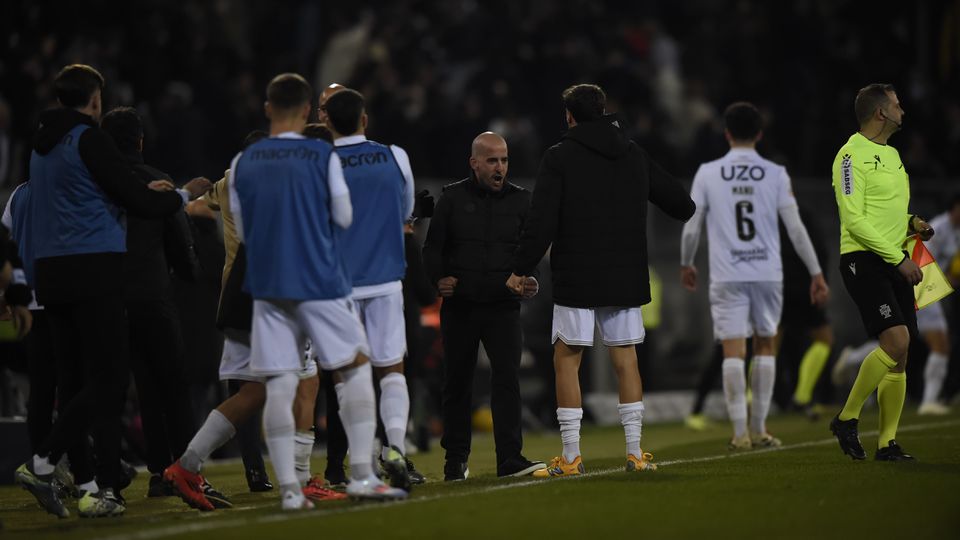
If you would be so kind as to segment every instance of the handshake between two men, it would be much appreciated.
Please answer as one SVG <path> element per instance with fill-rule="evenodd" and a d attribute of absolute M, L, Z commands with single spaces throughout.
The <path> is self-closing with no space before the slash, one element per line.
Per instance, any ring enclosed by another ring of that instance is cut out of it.
<path fill-rule="evenodd" d="M 539 290 L 539 283 L 534 277 L 528 276 L 518 276 L 511 274 L 505 285 L 511 292 L 525 299 L 529 299 L 536 295 Z M 446 298 L 452 297 L 458 282 L 458 278 L 451 276 L 447 276 L 437 281 L 437 286 L 440 296 Z"/>

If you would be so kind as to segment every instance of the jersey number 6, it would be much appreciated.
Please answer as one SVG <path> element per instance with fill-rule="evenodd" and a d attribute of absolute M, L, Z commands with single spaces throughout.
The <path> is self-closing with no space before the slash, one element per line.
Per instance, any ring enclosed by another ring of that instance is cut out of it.
<path fill-rule="evenodd" d="M 737 234 L 740 240 L 745 241 L 750 241 L 755 237 L 756 233 L 754 222 L 749 216 L 753 211 L 753 205 L 751 201 L 740 201 L 735 204 L 735 209 L 737 225 Z"/>

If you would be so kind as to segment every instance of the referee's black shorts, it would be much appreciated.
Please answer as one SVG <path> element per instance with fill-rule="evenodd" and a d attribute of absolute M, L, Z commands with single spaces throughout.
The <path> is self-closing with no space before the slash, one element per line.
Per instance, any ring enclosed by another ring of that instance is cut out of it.
<path fill-rule="evenodd" d="M 888 328 L 900 325 L 906 326 L 912 338 L 918 337 L 914 292 L 913 288 L 900 273 L 895 266 L 886 262 L 876 253 L 865 251 L 860 251 L 840 255 L 840 270 L 846 288 L 858 308 L 864 325 L 868 334 L 875 337 Z"/>

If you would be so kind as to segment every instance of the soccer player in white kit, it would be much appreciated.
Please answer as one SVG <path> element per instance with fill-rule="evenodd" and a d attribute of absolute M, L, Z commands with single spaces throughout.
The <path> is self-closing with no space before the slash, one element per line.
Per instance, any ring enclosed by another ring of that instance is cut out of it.
<path fill-rule="evenodd" d="M 245 287 L 255 299 L 251 338 L 251 372 L 265 378 L 264 435 L 280 489 L 283 509 L 312 508 L 312 503 L 304 497 L 295 469 L 295 424 L 292 408 L 305 357 L 302 353 L 305 340 L 310 338 L 322 368 L 336 372 L 338 401 L 351 452 L 351 478 L 346 493 L 356 497 L 390 499 L 406 497 L 407 492 L 385 486 L 374 474 L 371 451 L 376 424 L 374 395 L 366 334 L 350 298 L 351 291 L 338 236 L 352 221 L 352 205 L 339 158 L 329 143 L 301 136 L 311 105 L 311 87 L 300 75 L 288 73 L 276 76 L 268 86 L 266 107 L 271 136 L 250 146 L 233 161 L 230 199 L 239 234 L 247 249 Z"/>
<path fill-rule="evenodd" d="M 949 413 L 949 408 L 938 399 L 947 375 L 950 352 L 947 320 L 941 303 L 937 302 L 917 311 L 918 329 L 930 350 L 924 371 L 924 390 L 918 413 L 922 415 L 944 415 Z M 949 277 L 951 264 L 960 250 L 960 197 L 955 197 L 951 203 L 950 209 L 930 220 L 929 224 L 936 233 L 925 245 L 938 263 Z"/>
<path fill-rule="evenodd" d="M 782 219 L 794 246 L 811 276 L 811 303 L 825 304 L 829 292 L 808 234 L 801 220 L 786 169 L 760 156 L 755 148 L 762 135 L 762 123 L 759 111 L 753 104 L 738 102 L 729 106 L 725 113 L 725 136 L 731 149 L 723 158 L 700 165 L 693 181 L 691 196 L 697 206 L 696 214 L 684 225 L 681 244 L 681 282 L 689 291 L 697 290 L 697 270 L 693 265 L 702 224 L 706 219 L 709 239 L 710 288 L 709 293 L 715 338 L 721 341 L 724 353 L 722 372 L 725 402 L 735 432 L 728 447 L 732 450 L 779 446 L 781 442 L 767 432 L 765 422 L 769 411 L 775 380 L 775 339 L 782 311 L 783 291 L 778 215 Z M 745 363 L 746 339 L 753 336 L 754 341 L 751 385 L 753 397 L 748 431 Z"/>
<path fill-rule="evenodd" d="M 364 98 L 358 91 L 343 88 L 329 96 L 323 107 L 351 196 L 355 222 L 341 235 L 343 252 L 348 274 L 353 286 L 352 298 L 367 332 L 370 348 L 370 361 L 381 390 L 379 411 L 387 440 L 381 450 L 381 461 L 394 487 L 407 489 L 426 480 L 406 456 L 405 442 L 410 406 L 410 401 L 403 361 L 407 351 L 403 305 L 402 281 L 406 267 L 403 233 L 403 225 L 412 214 L 414 202 L 414 180 L 409 158 L 403 149 L 394 145 L 385 145 L 366 139 L 365 132 L 368 120 Z"/>

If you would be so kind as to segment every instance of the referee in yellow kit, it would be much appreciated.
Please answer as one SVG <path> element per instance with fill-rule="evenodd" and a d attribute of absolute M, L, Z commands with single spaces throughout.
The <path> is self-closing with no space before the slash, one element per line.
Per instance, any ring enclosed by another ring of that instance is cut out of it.
<path fill-rule="evenodd" d="M 841 225 L 841 275 L 847 290 L 858 307 L 867 332 L 879 340 L 879 346 L 866 357 L 844 407 L 829 425 L 843 452 L 858 461 L 867 458 L 858 436 L 858 420 L 863 403 L 877 389 L 880 412 L 880 429 L 875 460 L 886 461 L 914 460 L 894 441 L 905 396 L 906 380 L 905 369 L 910 338 L 918 334 L 913 287 L 922 280 L 922 272 L 901 247 L 908 234 L 919 233 L 924 240 L 931 238 L 934 230 L 922 219 L 908 213 L 909 195 L 909 178 L 897 150 L 887 144 L 888 138 L 901 128 L 904 113 L 893 86 L 888 84 L 871 84 L 858 92 L 855 102 L 855 111 L 860 128 L 839 151 L 833 163 L 833 183 Z"/>

